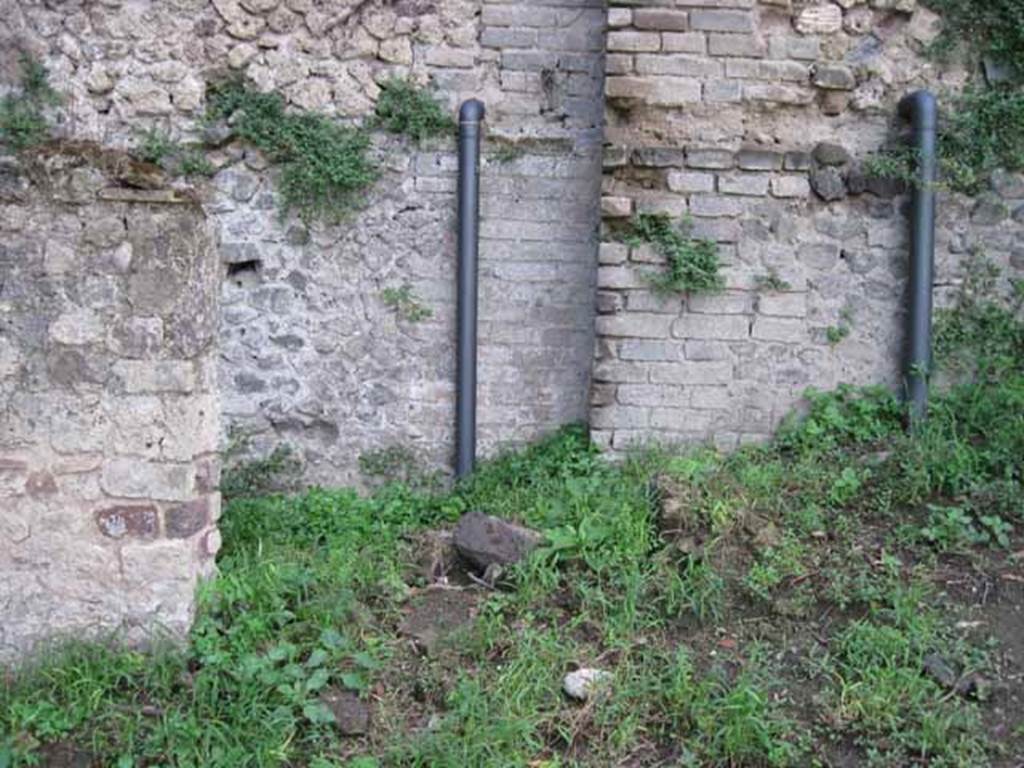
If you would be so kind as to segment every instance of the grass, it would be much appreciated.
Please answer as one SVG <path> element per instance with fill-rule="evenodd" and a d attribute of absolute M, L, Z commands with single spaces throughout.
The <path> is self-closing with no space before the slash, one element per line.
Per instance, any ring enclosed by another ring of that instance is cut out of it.
<path fill-rule="evenodd" d="M 314 489 L 298 495 L 244 495 L 267 486 L 262 470 L 251 488 L 240 482 L 223 518 L 219 577 L 202 589 L 199 613 L 187 647 L 160 649 L 149 655 L 94 645 L 67 645 L 7 678 L 0 694 L 0 766 L 42 765 L 54 744 L 76 746 L 105 766 L 475 766 L 644 766 L 1009 765 L 1024 749 L 1020 709 L 956 693 L 926 673 L 925 658 L 937 654 L 958 674 L 1014 680 L 998 651 L 1014 634 L 971 635 L 956 624 L 980 608 L 950 585 L 1012 571 L 1011 552 L 1021 549 L 1024 370 L 1000 352 L 998 377 L 986 365 L 933 399 L 929 420 L 908 435 L 903 405 L 883 388 L 809 393 L 807 412 L 788 421 L 773 444 L 721 455 L 711 450 L 642 453 L 620 466 L 606 462 L 578 427 L 484 465 L 471 480 L 446 493 L 387 482 L 370 497 L 347 490 Z M 415 651 L 403 628 L 407 617 L 433 593 L 421 566 L 424 531 L 449 525 L 471 508 L 517 520 L 545 532 L 545 542 L 489 591 L 471 585 L 458 593 L 473 602 L 475 617 L 426 653 Z M 350 690 L 374 707 L 368 736 L 342 737 L 320 695 Z M 578 666 L 600 667 L 614 675 L 609 693 L 580 704 L 561 693 L 562 675 Z M 1009 618 L 1017 604 L 1009 592 L 997 608 Z M 390 467 L 391 456 L 367 463 L 368 469 Z"/>

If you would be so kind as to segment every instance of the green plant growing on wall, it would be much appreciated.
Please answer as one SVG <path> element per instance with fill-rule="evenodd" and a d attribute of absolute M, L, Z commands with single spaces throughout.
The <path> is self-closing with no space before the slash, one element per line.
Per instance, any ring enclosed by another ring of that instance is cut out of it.
<path fill-rule="evenodd" d="M 981 61 L 987 68 L 1000 69 L 1002 74 L 986 85 L 980 76 L 960 94 L 950 99 L 944 99 L 939 128 L 938 154 L 940 183 L 956 191 L 974 195 L 983 189 L 993 171 L 1000 168 L 1010 171 L 1024 170 L 1024 9 L 1024 0 L 926 0 L 925 4 L 942 16 L 943 30 L 929 51 L 934 55 L 945 59 L 955 50 L 965 48 L 976 69 Z M 895 179 L 912 184 L 916 182 L 917 157 L 911 149 L 897 148 L 882 151 L 866 162 L 866 170 L 875 176 Z"/>
<path fill-rule="evenodd" d="M 941 113 L 938 140 L 938 175 L 940 185 L 959 192 L 975 194 L 983 190 L 992 172 L 998 169 L 1013 171 L 1024 170 L 1024 111 L 1024 90 L 1006 85 L 994 87 L 971 86 L 953 100 L 952 104 Z M 912 185 L 917 182 L 918 155 L 910 146 L 885 149 L 867 158 L 864 164 L 866 172 L 876 177 L 894 179 Z"/>
<path fill-rule="evenodd" d="M 835 345 L 839 343 L 849 336 L 850 332 L 850 328 L 846 325 L 838 324 L 826 327 L 826 338 L 830 344 Z"/>
<path fill-rule="evenodd" d="M 410 79 L 392 78 L 382 84 L 371 125 L 392 133 L 404 134 L 417 142 L 421 142 L 432 137 L 449 134 L 454 130 L 455 123 L 429 91 L 418 87 Z"/>
<path fill-rule="evenodd" d="M 924 5 L 941 15 L 943 22 L 941 34 L 932 45 L 932 52 L 939 56 L 947 56 L 966 42 L 974 56 L 996 62 L 1009 69 L 1018 81 L 1024 80 L 1024 0 L 924 0 Z"/>
<path fill-rule="evenodd" d="M 840 311 L 839 318 L 839 322 L 835 325 L 830 326 L 826 328 L 826 338 L 829 343 L 834 345 L 839 343 L 849 336 L 852 330 L 853 316 L 851 309 L 846 307 Z"/>
<path fill-rule="evenodd" d="M 1000 168 L 1010 171 L 1024 170 L 1024 90 L 1006 85 L 987 88 L 976 86 L 966 89 L 944 116 L 940 128 L 939 152 L 942 170 L 948 183 L 955 189 L 971 193 L 979 191 L 993 171 Z"/>
<path fill-rule="evenodd" d="M 432 316 L 433 312 L 429 307 L 423 305 L 410 285 L 404 284 L 399 287 L 389 287 L 381 290 L 381 299 L 386 306 L 392 309 L 402 318 L 410 322 L 419 322 Z"/>
<path fill-rule="evenodd" d="M 255 458 L 245 458 L 251 447 L 251 434 L 234 429 L 229 436 L 228 445 L 223 454 L 224 469 L 221 478 L 220 489 L 225 498 L 249 498 L 279 492 L 296 490 L 299 486 L 303 467 L 302 462 L 291 446 L 284 444 L 278 445 L 267 455 Z"/>
<path fill-rule="evenodd" d="M 757 289 L 770 292 L 783 292 L 791 289 L 791 284 L 785 280 L 773 269 L 765 274 L 759 275 L 755 278 Z"/>
<path fill-rule="evenodd" d="M 175 153 L 178 149 L 178 145 L 168 133 L 155 128 L 150 128 L 138 133 L 138 140 L 134 152 L 135 156 L 143 161 L 159 165 L 164 159 Z"/>
<path fill-rule="evenodd" d="M 175 171 L 181 175 L 188 176 L 211 176 L 215 173 L 216 169 L 201 150 L 195 147 L 182 149 Z"/>
<path fill-rule="evenodd" d="M 20 92 L 8 94 L 0 102 L 0 142 L 16 150 L 21 150 L 40 144 L 49 137 L 50 126 L 46 116 L 46 109 L 60 104 L 61 98 L 49 84 L 47 70 L 41 64 L 28 54 L 21 54 L 20 61 L 22 75 L 20 85 Z"/>
<path fill-rule="evenodd" d="M 208 89 L 206 119 L 208 123 L 226 122 L 234 137 L 251 143 L 281 168 L 279 192 L 283 213 L 295 212 L 307 223 L 315 219 L 336 222 L 358 205 L 368 187 L 376 180 L 378 173 L 370 156 L 370 127 L 404 134 L 419 142 L 451 131 L 455 124 L 431 94 L 407 80 L 393 79 L 383 84 L 375 112 L 366 122 L 366 126 L 346 125 L 327 116 L 306 111 L 286 109 L 285 101 L 279 94 L 257 92 L 237 79 L 214 85 Z M 183 163 L 194 173 L 207 173 L 210 167 L 186 156 Z"/>
<path fill-rule="evenodd" d="M 999 282 L 1001 275 L 1000 269 L 982 254 L 975 253 L 966 261 L 964 279 L 954 305 L 936 311 L 935 332 L 935 355 L 940 364 L 953 374 L 993 380 L 1024 371 L 1024 280 L 1012 281 L 1009 301 L 1000 300 Z"/>
<path fill-rule="evenodd" d="M 626 239 L 632 247 L 650 243 L 666 260 L 665 271 L 648 273 L 648 280 L 656 293 L 663 295 L 679 292 L 696 294 L 717 292 L 724 287 L 724 280 L 720 274 L 720 263 L 717 245 L 714 241 L 692 237 L 692 222 L 685 217 L 677 227 L 666 214 L 639 214 L 632 221 Z"/>
<path fill-rule="evenodd" d="M 918 155 L 914 148 L 907 146 L 886 147 L 866 157 L 863 162 L 863 168 L 866 174 L 876 178 L 897 180 L 912 185 L 916 182 Z"/>
<path fill-rule="evenodd" d="M 187 147 L 172 138 L 170 134 L 155 128 L 151 128 L 139 133 L 138 142 L 134 150 L 135 156 L 146 162 L 167 167 L 171 173 L 184 176 L 210 176 L 215 172 L 215 168 L 206 157 L 202 150 L 196 147 Z"/>
<path fill-rule="evenodd" d="M 361 200 L 361 195 L 378 176 L 369 155 L 370 138 L 367 132 L 359 127 L 347 126 L 320 114 L 286 111 L 284 99 L 276 93 L 259 93 L 236 80 L 209 88 L 206 120 L 228 122 L 234 136 L 251 143 L 281 168 L 279 191 L 283 213 L 294 211 L 305 221 L 321 218 L 336 222 Z"/>

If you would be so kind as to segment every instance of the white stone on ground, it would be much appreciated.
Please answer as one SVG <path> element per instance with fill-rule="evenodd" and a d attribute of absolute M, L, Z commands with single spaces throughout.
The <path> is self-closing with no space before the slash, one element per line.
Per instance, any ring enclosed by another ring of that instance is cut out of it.
<path fill-rule="evenodd" d="M 563 681 L 563 688 L 567 695 L 575 699 L 583 701 L 589 698 L 600 689 L 610 684 L 612 677 L 611 673 L 598 669 L 582 668 L 566 675 Z"/>

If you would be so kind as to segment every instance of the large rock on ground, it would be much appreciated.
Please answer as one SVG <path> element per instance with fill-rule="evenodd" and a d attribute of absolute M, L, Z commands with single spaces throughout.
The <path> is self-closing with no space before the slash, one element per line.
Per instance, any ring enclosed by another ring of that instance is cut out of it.
<path fill-rule="evenodd" d="M 322 695 L 321 700 L 328 708 L 334 717 L 335 725 L 340 734 L 344 736 L 360 736 L 368 733 L 370 721 L 370 706 L 352 691 L 332 689 Z"/>
<path fill-rule="evenodd" d="M 477 567 L 483 570 L 492 565 L 505 566 L 519 561 L 541 542 L 543 537 L 540 533 L 499 518 L 476 512 L 468 512 L 461 517 L 454 532 L 454 544 L 460 555 Z"/>

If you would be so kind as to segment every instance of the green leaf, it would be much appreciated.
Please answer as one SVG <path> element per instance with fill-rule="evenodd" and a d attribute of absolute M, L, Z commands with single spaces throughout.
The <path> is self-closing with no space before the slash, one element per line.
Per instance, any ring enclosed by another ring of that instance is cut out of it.
<path fill-rule="evenodd" d="M 329 724 L 334 722 L 335 718 L 333 713 L 323 702 L 307 702 L 302 709 L 303 716 L 312 723 L 319 724 Z"/>
<path fill-rule="evenodd" d="M 549 529 L 545 532 L 551 550 L 558 551 L 575 548 L 579 543 L 579 536 L 577 532 L 574 528 L 567 526 L 562 526 L 555 528 Z"/>
<path fill-rule="evenodd" d="M 345 643 L 345 639 L 339 632 L 332 628 L 322 630 L 320 637 L 320 643 L 325 647 L 329 649 L 338 649 L 343 647 Z"/>
<path fill-rule="evenodd" d="M 306 667 L 318 667 L 323 665 L 329 658 L 329 654 L 325 650 L 318 648 L 311 653 L 305 664 Z"/>
<path fill-rule="evenodd" d="M 382 665 L 382 663 L 365 651 L 354 653 L 352 659 L 358 666 L 365 670 L 374 670 L 379 669 Z"/>
<path fill-rule="evenodd" d="M 360 692 L 366 689 L 367 683 L 361 674 L 357 672 L 346 672 L 341 674 L 340 678 L 342 685 L 351 690 L 360 691 Z"/>
<path fill-rule="evenodd" d="M 295 646 L 289 643 L 285 643 L 272 647 L 267 653 L 267 658 L 273 661 L 282 661 L 290 658 L 294 654 Z"/>
<path fill-rule="evenodd" d="M 330 672 L 322 667 L 315 670 L 306 681 L 305 687 L 308 692 L 314 692 L 323 688 L 328 682 L 330 678 Z"/>

